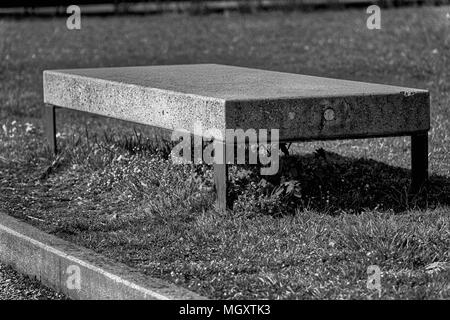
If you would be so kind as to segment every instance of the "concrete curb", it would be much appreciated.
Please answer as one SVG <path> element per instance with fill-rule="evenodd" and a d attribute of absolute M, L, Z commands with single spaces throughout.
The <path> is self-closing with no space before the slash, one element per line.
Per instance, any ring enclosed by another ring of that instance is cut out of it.
<path fill-rule="evenodd" d="M 36 278 L 45 285 L 65 294 L 72 299 L 105 300 L 103 299 L 132 300 L 144 299 L 149 300 L 169 300 L 206 299 L 201 296 L 188 290 L 159 279 L 149 277 L 131 268 L 120 263 L 114 262 L 88 249 L 80 247 L 39 230 L 6 214 L 0 213 L 0 261 L 13 267 L 20 272 Z"/>

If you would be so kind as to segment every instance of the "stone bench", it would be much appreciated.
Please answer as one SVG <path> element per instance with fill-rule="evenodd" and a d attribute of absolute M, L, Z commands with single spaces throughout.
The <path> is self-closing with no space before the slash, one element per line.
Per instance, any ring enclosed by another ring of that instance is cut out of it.
<path fill-rule="evenodd" d="M 45 112 L 44 119 L 47 137 L 52 150 L 56 153 L 55 120 L 55 107 L 68 108 L 170 130 L 184 129 L 194 134 L 194 126 L 200 124 L 204 130 L 213 129 L 279 129 L 279 143 L 301 141 L 399 136 L 411 136 L 412 193 L 418 191 L 428 178 L 428 131 L 430 127 L 430 99 L 428 91 L 408 88 L 309 76 L 222 65 L 202 64 L 196 65 L 147 66 L 133 67 L 57 70 L 43 71 Z M 226 206 L 227 184 L 227 163 L 216 163 L 214 167 L 215 183 L 219 208 L 223 210 Z"/>

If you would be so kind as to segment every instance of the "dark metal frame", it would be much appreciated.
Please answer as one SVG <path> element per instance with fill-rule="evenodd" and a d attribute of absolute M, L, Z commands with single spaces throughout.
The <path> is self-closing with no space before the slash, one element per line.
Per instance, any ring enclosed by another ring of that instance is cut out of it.
<path fill-rule="evenodd" d="M 411 180 L 410 193 L 415 194 L 424 189 L 428 176 L 428 131 L 408 134 L 411 138 Z M 227 195 L 228 191 L 228 166 L 225 160 L 223 164 L 214 164 L 214 180 L 217 197 L 217 206 L 220 211 L 225 211 L 231 205 L 228 201 Z M 43 116 L 43 123 L 46 137 L 50 148 L 53 153 L 57 153 L 55 112 L 56 106 L 50 105 L 45 105 Z M 224 159 L 226 159 L 226 143 L 221 143 L 223 154 Z M 286 153 L 288 149 L 285 143 L 280 143 L 281 150 Z"/>

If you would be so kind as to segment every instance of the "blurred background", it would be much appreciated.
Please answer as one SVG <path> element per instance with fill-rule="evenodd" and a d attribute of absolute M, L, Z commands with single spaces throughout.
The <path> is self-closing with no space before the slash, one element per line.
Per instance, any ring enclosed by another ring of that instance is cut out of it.
<path fill-rule="evenodd" d="M 193 0 L 189 1 L 183 0 L 91 0 L 80 0 L 76 1 L 66 0 L 38 0 L 34 1 L 20 0 L 15 1 L 11 0 L 5 0 L 0 2 L 0 15 L 58 15 L 65 14 L 66 7 L 74 4 L 80 6 L 83 14 L 128 14 L 132 13 L 139 14 L 167 12 L 188 12 L 196 14 L 234 10 L 245 12 L 253 12 L 259 10 L 268 10 L 279 9 L 290 10 L 294 9 L 311 10 L 329 8 L 331 9 L 367 6 L 371 4 L 376 4 L 383 8 L 418 5 L 442 5 L 449 4 L 450 0 Z"/>

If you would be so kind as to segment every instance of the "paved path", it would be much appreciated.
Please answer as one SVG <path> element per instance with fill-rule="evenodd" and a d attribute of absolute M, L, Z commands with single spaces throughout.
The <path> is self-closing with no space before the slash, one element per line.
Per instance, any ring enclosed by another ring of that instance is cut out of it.
<path fill-rule="evenodd" d="M 50 289 L 44 287 L 38 282 L 20 274 L 15 271 L 10 267 L 0 264 L 0 300 L 61 300 L 66 298 Z"/>

